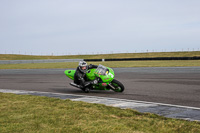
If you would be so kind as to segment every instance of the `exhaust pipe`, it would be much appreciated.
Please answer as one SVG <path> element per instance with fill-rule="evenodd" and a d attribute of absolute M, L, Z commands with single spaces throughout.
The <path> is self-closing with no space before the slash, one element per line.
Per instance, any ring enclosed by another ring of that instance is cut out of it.
<path fill-rule="evenodd" d="M 80 88 L 80 85 L 78 85 L 72 82 L 72 83 L 69 84 L 73 86 L 79 88 Z"/>

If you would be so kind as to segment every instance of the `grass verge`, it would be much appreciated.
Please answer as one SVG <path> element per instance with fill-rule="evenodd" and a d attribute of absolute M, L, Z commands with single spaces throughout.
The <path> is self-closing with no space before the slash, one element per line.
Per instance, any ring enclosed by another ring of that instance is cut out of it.
<path fill-rule="evenodd" d="M 118 58 L 140 58 L 157 57 L 189 57 L 200 56 L 200 51 L 193 51 L 189 52 L 161 52 L 137 53 L 129 53 L 111 54 L 106 54 L 88 55 L 74 55 L 56 56 L 41 56 L 27 55 L 23 55 L 5 54 L 0 54 L 0 60 L 28 60 L 45 59 L 101 59 Z"/>
<path fill-rule="evenodd" d="M 172 60 L 170 61 L 115 61 L 97 62 L 88 62 L 88 64 L 97 64 L 95 65 L 101 64 L 110 67 L 114 68 L 121 67 L 187 67 L 196 66 L 200 66 L 200 60 L 180 60 L 176 61 Z M 77 62 L 68 62 L 64 63 L 44 63 L 26 64 L 2 64 L 0 65 L 0 69 L 46 69 L 63 68 L 75 68 L 79 65 L 78 64 Z"/>
<path fill-rule="evenodd" d="M 174 133 L 178 132 L 185 133 L 195 133 L 200 132 L 200 122 L 195 122 L 174 119 L 162 117 L 154 114 L 146 113 L 140 113 L 136 111 L 129 109 L 121 109 L 113 107 L 109 107 L 104 105 L 98 104 L 91 104 L 83 102 L 77 102 L 69 100 L 63 100 L 52 98 L 35 96 L 21 95 L 10 94 L 0 93 L 0 132 L 5 133 L 9 133 L 13 132 L 18 133 L 29 133 L 42 132 L 46 133 L 57 132 L 102 132 L 111 133 L 115 132 L 130 133 L 144 133 L 142 132 L 155 133 L 167 132 Z"/>

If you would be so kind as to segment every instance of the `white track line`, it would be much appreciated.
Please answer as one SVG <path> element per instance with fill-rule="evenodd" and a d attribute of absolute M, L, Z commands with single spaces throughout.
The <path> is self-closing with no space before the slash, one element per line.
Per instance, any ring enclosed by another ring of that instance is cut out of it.
<path fill-rule="evenodd" d="M 27 92 L 28 94 L 28 92 L 33 93 L 43 93 L 47 94 L 48 93 L 60 95 L 65 95 L 78 96 L 90 98 L 102 99 L 106 99 L 119 101 L 130 102 L 145 104 L 151 104 L 165 106 L 175 107 L 182 108 L 191 109 L 200 110 L 200 108 L 196 107 L 185 106 L 177 105 L 170 104 L 160 103 L 152 102 L 144 101 L 132 100 L 126 99 L 112 98 L 106 97 L 90 96 L 84 95 L 68 94 L 58 93 L 48 92 L 32 91 L 18 90 L 2 89 L 0 89 L 0 92 L 7 93 L 16 93 L 20 94 L 20 92 L 23 93 Z"/>

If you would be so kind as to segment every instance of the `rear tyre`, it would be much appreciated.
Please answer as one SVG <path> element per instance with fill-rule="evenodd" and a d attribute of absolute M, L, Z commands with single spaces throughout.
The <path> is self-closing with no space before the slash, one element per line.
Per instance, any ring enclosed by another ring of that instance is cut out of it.
<path fill-rule="evenodd" d="M 124 90 L 124 85 L 122 83 L 115 79 L 113 79 L 113 82 L 112 80 L 111 85 L 116 89 L 112 89 L 113 91 L 118 92 L 123 92 Z"/>

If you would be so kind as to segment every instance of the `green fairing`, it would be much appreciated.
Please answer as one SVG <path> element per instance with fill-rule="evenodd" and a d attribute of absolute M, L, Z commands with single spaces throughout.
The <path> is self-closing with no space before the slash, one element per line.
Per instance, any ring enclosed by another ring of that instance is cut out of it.
<path fill-rule="evenodd" d="M 87 79 L 90 81 L 91 80 L 95 80 L 96 77 L 94 73 L 96 70 L 97 69 L 89 69 L 86 74 Z"/>
<path fill-rule="evenodd" d="M 107 67 L 107 68 L 109 71 L 110 72 L 106 75 L 99 75 L 95 73 L 96 69 L 91 69 L 87 71 L 86 76 L 88 80 L 95 80 L 97 76 L 98 77 L 101 78 L 104 84 L 105 83 L 108 85 L 114 78 L 114 72 L 111 68 Z M 103 85 L 100 83 L 96 85 L 94 85 L 95 89 L 104 90 L 110 90 L 105 87 L 106 86 L 101 86 Z"/>
<path fill-rule="evenodd" d="M 98 74 L 98 70 L 97 72 L 98 69 L 89 69 L 86 73 L 86 77 L 88 81 L 94 80 L 98 77 L 101 78 L 102 82 L 99 83 L 95 85 L 92 85 L 93 89 L 98 90 L 108 90 L 112 89 L 108 87 L 108 83 L 109 85 L 110 83 L 113 84 L 112 82 L 113 82 L 115 75 L 113 69 L 109 68 L 110 67 L 105 67 L 101 65 L 98 65 L 104 67 L 104 71 L 106 68 L 106 73 L 102 74 L 100 70 Z M 74 80 L 74 75 L 76 70 L 65 70 L 65 72 L 64 72 L 66 75 L 68 77 L 73 80 Z M 113 91 L 119 92 L 121 92 L 125 89 L 124 88 L 121 90 L 117 90 L 117 89 Z M 107 86 L 103 86 L 102 83 L 106 83 L 107 85 Z M 117 88 L 118 86 L 117 84 L 117 86 L 115 85 Z"/>
<path fill-rule="evenodd" d="M 110 68 L 108 68 L 110 72 L 109 73 L 107 76 L 101 75 L 100 76 L 101 79 L 105 82 L 111 82 L 112 81 L 114 77 L 114 73 L 112 69 Z M 86 76 L 89 81 L 91 80 L 95 80 L 96 76 L 99 77 L 99 75 L 93 73 L 97 70 L 95 69 L 91 69 L 87 71 Z M 64 72 L 66 75 L 68 77 L 73 80 L 74 80 L 74 78 L 75 70 L 65 70 Z"/>
<path fill-rule="evenodd" d="M 109 71 L 108 75 L 104 76 L 105 75 L 100 75 L 100 79 L 101 78 L 103 82 L 110 82 L 114 79 L 115 75 L 113 70 L 111 68 L 107 67 Z"/>
<path fill-rule="evenodd" d="M 74 80 L 74 75 L 76 70 L 65 70 L 64 72 L 66 75 L 68 77 L 73 80 Z"/>

